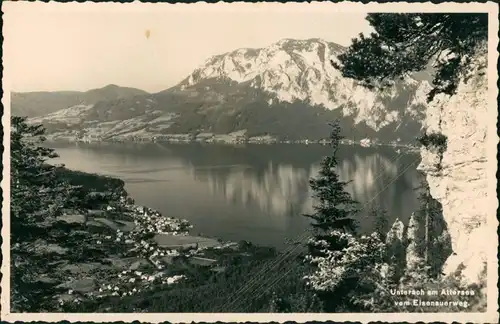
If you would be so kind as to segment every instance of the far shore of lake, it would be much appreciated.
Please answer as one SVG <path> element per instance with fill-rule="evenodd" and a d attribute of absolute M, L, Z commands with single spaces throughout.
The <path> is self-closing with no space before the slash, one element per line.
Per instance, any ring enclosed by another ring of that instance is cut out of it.
<path fill-rule="evenodd" d="M 57 137 L 47 136 L 47 142 L 62 143 L 83 143 L 87 144 L 98 143 L 114 143 L 112 144 L 127 143 L 146 144 L 151 143 L 186 144 L 217 145 L 239 146 L 243 147 L 248 144 L 255 145 L 255 144 L 262 145 L 290 144 L 297 145 L 320 145 L 327 146 L 331 143 L 326 140 L 300 140 L 294 141 L 280 140 L 248 140 L 244 141 L 222 140 L 197 140 L 173 137 L 175 138 L 163 138 L 159 139 L 151 138 L 129 138 L 125 140 L 109 139 L 76 139 L 72 137 L 65 137 L 63 136 Z M 403 149 L 411 151 L 419 151 L 419 146 L 406 143 L 399 143 L 395 142 L 391 143 L 382 143 L 374 141 L 357 141 L 343 139 L 340 144 L 345 145 L 361 147 L 391 147 L 397 149 Z"/>

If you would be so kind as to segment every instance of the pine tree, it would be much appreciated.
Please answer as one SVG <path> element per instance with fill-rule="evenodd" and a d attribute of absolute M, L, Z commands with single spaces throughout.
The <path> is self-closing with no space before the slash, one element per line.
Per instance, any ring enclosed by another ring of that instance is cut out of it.
<path fill-rule="evenodd" d="M 44 296 L 48 294 L 49 287 L 42 287 L 35 282 L 37 272 L 47 266 L 47 258 L 33 253 L 33 245 L 37 239 L 46 237 L 49 228 L 54 219 L 64 208 L 78 204 L 75 195 L 77 189 L 59 178 L 57 171 L 58 167 L 48 164 L 48 160 L 57 156 L 53 150 L 42 145 L 44 141 L 44 128 L 39 125 L 27 125 L 26 118 L 16 117 L 11 118 L 11 204 L 10 208 L 11 228 L 11 262 L 12 268 L 11 275 L 11 304 L 14 309 L 18 308 L 27 311 L 39 308 Z"/>
<path fill-rule="evenodd" d="M 11 126 L 11 237 L 13 244 L 20 240 L 26 243 L 26 235 L 31 234 L 28 229 L 33 226 L 40 226 L 56 216 L 65 208 L 78 206 L 78 202 L 74 198 L 78 189 L 60 178 L 57 171 L 61 166 L 50 165 L 46 161 L 58 157 L 53 149 L 43 146 L 45 129 L 40 125 L 27 125 L 26 118 L 18 117 L 12 117 Z M 18 236 L 21 232 L 23 236 Z"/>
<path fill-rule="evenodd" d="M 359 211 L 358 204 L 345 189 L 349 182 L 341 181 L 336 171 L 338 163 L 336 157 L 342 137 L 340 134 L 341 129 L 337 120 L 334 123 L 330 124 L 332 128 L 330 136 L 332 154 L 325 157 L 321 164 L 321 169 L 317 177 L 310 180 L 310 187 L 313 192 L 313 196 L 317 201 L 317 205 L 313 206 L 314 213 L 303 215 L 313 220 L 312 224 L 314 235 L 313 245 L 309 245 L 310 254 L 315 255 L 322 255 L 318 250 L 318 241 L 322 245 L 324 240 L 328 245 L 328 249 L 339 249 L 344 247 L 336 245 L 340 242 L 335 243 L 330 234 L 331 230 L 339 230 L 343 232 L 355 232 L 357 225 L 353 216 Z"/>
<path fill-rule="evenodd" d="M 429 69 L 429 63 L 435 69 L 433 88 L 428 95 L 429 102 L 439 93 L 453 95 L 456 91 L 460 78 L 464 76 L 470 66 L 472 56 L 478 48 L 488 40 L 488 15 L 484 13 L 369 13 L 366 18 L 375 31 L 368 36 L 361 35 L 354 39 L 347 51 L 339 56 L 339 63 L 331 62 L 335 67 L 339 69 L 345 77 L 354 78 L 369 88 L 382 87 L 393 84 L 393 80 L 404 77 L 412 73 Z"/>
<path fill-rule="evenodd" d="M 27 311 L 34 312 L 53 311 L 55 306 L 53 298 L 57 291 L 58 279 L 42 282 L 39 277 L 53 272 L 52 262 L 61 260 L 61 256 L 58 252 L 72 250 L 73 254 L 69 255 L 69 262 L 81 262 L 95 259 L 88 253 L 89 247 L 85 244 L 77 244 L 81 238 L 92 234 L 73 230 L 84 225 L 78 224 L 68 224 L 56 220 L 58 216 L 69 210 L 83 214 L 88 210 L 115 203 L 125 193 L 122 180 L 104 181 L 104 184 L 96 184 L 94 175 L 68 170 L 60 165 L 52 165 L 50 160 L 58 156 L 54 150 L 43 145 L 45 129 L 40 125 L 30 125 L 23 117 L 11 117 L 11 202 L 11 310 L 16 311 Z M 59 251 L 54 252 L 53 247 Z"/>
<path fill-rule="evenodd" d="M 324 158 L 321 164 L 321 169 L 317 177 L 310 180 L 310 186 L 317 203 L 314 207 L 314 213 L 304 215 L 312 219 L 313 236 L 308 243 L 309 252 L 305 259 L 312 265 L 311 274 L 305 277 L 310 287 L 316 292 L 327 312 L 336 310 L 339 306 L 344 304 L 345 298 L 349 298 L 349 293 L 353 288 L 358 279 L 353 274 L 356 270 L 354 264 L 349 261 L 342 263 L 344 252 L 352 248 L 356 249 L 356 240 L 353 235 L 357 227 L 357 223 L 354 217 L 359 211 L 358 203 L 352 199 L 351 195 L 346 190 L 347 182 L 341 181 L 336 171 L 338 164 L 336 157 L 341 139 L 339 122 L 337 121 L 331 124 L 332 128 L 330 138 L 332 154 Z M 340 262 L 337 267 L 336 262 Z"/>

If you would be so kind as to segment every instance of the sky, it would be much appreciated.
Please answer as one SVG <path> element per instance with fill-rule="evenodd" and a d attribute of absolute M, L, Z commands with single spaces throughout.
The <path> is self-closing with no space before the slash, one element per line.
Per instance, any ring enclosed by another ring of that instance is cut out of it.
<path fill-rule="evenodd" d="M 146 4 L 138 5 L 79 3 L 17 3 L 4 5 L 4 59 L 6 72 L 9 76 L 10 88 L 14 91 L 45 91 L 74 90 L 83 91 L 111 84 L 137 88 L 151 92 L 161 91 L 175 85 L 204 63 L 211 56 L 246 47 L 255 48 L 266 47 L 283 38 L 307 39 L 318 38 L 348 46 L 352 38 L 361 32 L 366 33 L 371 31 L 363 12 L 339 12 L 333 8 L 327 10 L 305 5 L 295 6 L 279 4 L 237 4 L 190 4 L 172 5 Z"/>

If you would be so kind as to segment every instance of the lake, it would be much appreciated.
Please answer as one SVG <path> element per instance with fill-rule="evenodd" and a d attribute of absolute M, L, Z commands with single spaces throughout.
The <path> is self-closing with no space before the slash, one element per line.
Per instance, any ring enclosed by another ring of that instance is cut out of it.
<path fill-rule="evenodd" d="M 309 226 L 309 219 L 301 215 L 312 211 L 313 201 L 308 183 L 309 179 L 317 174 L 322 158 L 331 152 L 329 146 L 290 144 L 229 146 L 213 144 L 119 143 L 68 144 L 50 143 L 61 157 L 53 162 L 62 163 L 71 169 L 117 177 L 125 181 L 127 191 L 137 204 L 144 205 L 158 210 L 165 216 L 188 219 L 194 226 L 192 233 L 219 237 L 226 240 L 247 240 L 255 244 L 283 248 L 286 240 L 299 236 Z M 390 225 L 397 217 L 406 223 L 411 215 L 419 206 L 414 188 L 418 186 L 420 177 L 416 169 L 419 160 L 418 153 L 398 153 L 391 147 L 379 147 L 341 146 L 338 154 L 340 178 L 345 181 L 352 180 L 347 189 L 365 210 L 359 214 L 361 230 L 368 232 L 373 228 L 372 219 L 368 217 L 366 211 L 370 206 L 377 205 L 387 210 Z"/>

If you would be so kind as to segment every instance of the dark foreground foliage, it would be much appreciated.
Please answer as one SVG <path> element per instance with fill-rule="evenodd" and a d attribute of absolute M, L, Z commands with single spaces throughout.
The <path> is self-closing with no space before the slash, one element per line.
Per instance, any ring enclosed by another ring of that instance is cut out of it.
<path fill-rule="evenodd" d="M 428 100 L 432 101 L 437 94 L 442 93 L 451 95 L 455 94 L 459 81 L 465 74 L 470 65 L 472 57 L 477 48 L 488 40 L 488 13 L 372 13 L 367 16 L 368 22 L 376 31 L 368 36 L 361 35 L 353 41 L 346 53 L 339 56 L 340 64 L 333 63 L 342 71 L 344 76 L 356 79 L 369 88 L 389 84 L 394 80 L 416 72 L 434 69 L 433 88 L 428 95 Z M 428 66 L 433 63 L 433 67 Z"/>
<path fill-rule="evenodd" d="M 269 248 L 257 247 L 250 244 L 245 247 L 241 245 L 238 253 L 222 253 L 221 264 L 225 271 L 215 272 L 206 267 L 190 265 L 186 263 L 178 263 L 170 268 L 171 272 L 186 274 L 189 279 L 174 286 L 157 286 L 152 289 L 132 297 L 118 298 L 110 298 L 83 303 L 67 310 L 77 312 L 228 312 L 317 312 L 321 309 L 315 306 L 316 301 L 313 295 L 307 292 L 302 280 L 304 270 L 301 258 L 296 257 L 288 260 L 279 267 L 265 276 L 254 277 L 256 274 L 272 261 L 279 257 L 279 253 Z M 276 278 L 290 268 L 294 269 L 277 284 L 267 290 L 270 277 Z"/>
<path fill-rule="evenodd" d="M 11 263 L 11 306 L 13 310 L 40 311 L 51 308 L 52 302 L 50 298 L 55 290 L 55 284 L 39 280 L 41 274 L 52 272 L 62 258 L 61 251 L 72 248 L 72 256 L 89 260 L 95 259 L 97 251 L 84 248 L 82 237 L 78 236 L 79 225 L 68 225 L 57 221 L 57 217 L 68 210 L 78 212 L 87 209 L 97 201 L 90 194 L 97 191 L 94 186 L 108 189 L 101 192 L 99 202 L 108 203 L 123 191 L 123 182 L 95 175 L 87 175 L 83 178 L 81 173 L 67 170 L 60 166 L 49 164 L 49 161 L 58 156 L 53 150 L 42 145 L 45 140 L 43 126 L 26 124 L 26 118 L 12 117 L 11 126 Z M 57 242 L 57 248 L 49 244 Z"/>
<path fill-rule="evenodd" d="M 438 151 L 442 154 L 445 150 L 446 152 L 447 144 L 447 138 L 445 135 L 438 133 L 432 133 L 428 134 L 426 133 L 418 137 L 418 141 L 425 147 L 427 148 L 434 147 L 438 149 Z"/>

